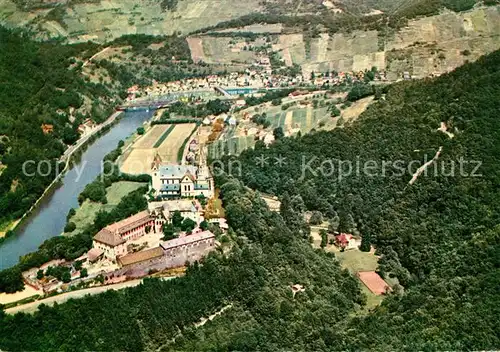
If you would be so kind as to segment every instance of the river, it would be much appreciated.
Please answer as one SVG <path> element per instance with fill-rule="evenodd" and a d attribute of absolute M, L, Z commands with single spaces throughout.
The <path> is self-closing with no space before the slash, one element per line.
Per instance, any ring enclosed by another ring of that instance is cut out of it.
<path fill-rule="evenodd" d="M 78 207 L 78 196 L 87 184 L 93 181 L 101 172 L 101 163 L 104 156 L 117 147 L 119 141 L 128 137 L 140 126 L 152 116 L 153 112 L 136 111 L 134 112 L 126 112 L 118 122 L 112 126 L 110 131 L 103 135 L 87 148 L 83 153 L 80 160 L 63 176 L 62 183 L 44 198 L 29 217 L 17 228 L 16 234 L 0 245 L 0 270 L 13 266 L 19 261 L 19 257 L 34 251 L 47 239 L 62 234 L 66 221 L 66 217 L 70 209 Z"/>

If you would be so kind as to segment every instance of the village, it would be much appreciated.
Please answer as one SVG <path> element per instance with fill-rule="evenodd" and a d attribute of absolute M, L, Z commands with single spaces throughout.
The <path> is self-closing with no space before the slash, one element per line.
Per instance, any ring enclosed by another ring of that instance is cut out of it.
<path fill-rule="evenodd" d="M 130 87 L 128 91 L 129 95 L 127 99 L 130 101 L 140 98 L 149 98 L 184 92 L 190 93 L 218 88 L 222 88 L 222 92 L 226 92 L 230 95 L 235 95 L 252 93 L 259 89 L 274 89 L 296 87 L 321 87 L 326 85 L 331 86 L 341 85 L 347 83 L 364 82 L 368 70 L 363 71 L 339 72 L 334 71 L 328 72 L 312 72 L 308 75 L 299 70 L 297 72 L 279 73 L 272 69 L 269 57 L 263 56 L 256 61 L 251 67 L 246 69 L 242 72 L 233 72 L 222 75 L 210 75 L 205 77 L 191 78 L 164 83 L 154 81 L 153 85 L 145 87 L 134 86 Z M 374 73 L 373 80 L 382 82 L 386 82 L 387 80 L 385 71 L 374 68 Z M 411 77 L 409 73 L 405 72 L 400 79 L 410 79 Z"/>

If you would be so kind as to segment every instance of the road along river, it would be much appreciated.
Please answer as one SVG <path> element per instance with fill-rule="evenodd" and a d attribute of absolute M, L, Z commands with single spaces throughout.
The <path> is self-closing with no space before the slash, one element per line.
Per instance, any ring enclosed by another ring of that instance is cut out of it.
<path fill-rule="evenodd" d="M 118 141 L 125 139 L 153 115 L 153 112 L 141 111 L 129 111 L 115 124 L 111 128 L 111 130 L 99 138 L 84 151 L 80 159 L 62 178 L 62 182 L 46 195 L 31 214 L 27 217 L 17 229 L 15 235 L 7 239 L 0 247 L 0 270 L 10 267 L 16 264 L 21 256 L 34 251 L 46 240 L 62 233 L 66 222 L 66 217 L 70 209 L 78 207 L 77 198 L 87 184 L 93 181 L 101 172 L 101 165 L 103 157 L 117 147 Z"/>

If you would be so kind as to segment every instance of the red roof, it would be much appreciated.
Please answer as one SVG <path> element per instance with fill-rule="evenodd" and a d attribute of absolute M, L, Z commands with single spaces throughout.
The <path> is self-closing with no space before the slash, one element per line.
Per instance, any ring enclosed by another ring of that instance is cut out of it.
<path fill-rule="evenodd" d="M 390 288 L 384 280 L 374 271 L 365 271 L 363 272 L 358 272 L 357 274 L 359 278 L 368 289 L 376 295 L 380 295 L 386 293 Z"/>
<path fill-rule="evenodd" d="M 336 241 L 339 243 L 344 244 L 348 244 L 349 242 L 349 240 L 351 240 L 353 236 L 349 234 L 344 233 L 340 233 L 342 234 L 335 236 Z"/>

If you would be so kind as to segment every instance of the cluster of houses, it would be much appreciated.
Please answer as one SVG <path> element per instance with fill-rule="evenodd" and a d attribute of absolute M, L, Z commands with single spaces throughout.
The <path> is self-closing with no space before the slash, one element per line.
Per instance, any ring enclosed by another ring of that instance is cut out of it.
<path fill-rule="evenodd" d="M 141 88 L 136 85 L 128 89 L 129 99 L 134 99 L 140 95 L 145 96 L 159 96 L 173 93 L 210 90 L 217 87 L 234 88 L 241 87 L 259 89 L 267 88 L 294 87 L 312 85 L 320 87 L 326 84 L 331 85 L 339 85 L 345 82 L 355 82 L 364 81 L 366 72 L 365 71 L 351 72 L 313 72 L 306 74 L 299 74 L 292 76 L 284 74 L 272 73 L 268 57 L 263 57 L 258 59 L 254 66 L 245 70 L 244 72 L 234 72 L 223 75 L 210 75 L 203 77 L 191 78 L 164 83 L 160 83 L 154 80 L 151 86 Z M 375 80 L 383 81 L 387 80 L 385 71 L 377 71 L 375 74 Z M 410 75 L 406 73 L 405 78 Z"/>
<path fill-rule="evenodd" d="M 142 266 L 147 261 L 150 268 L 153 264 L 158 269 L 159 265 L 169 266 L 175 257 L 182 264 L 187 261 L 199 259 L 206 251 L 214 246 L 214 235 L 208 231 L 201 231 L 198 227 L 189 234 L 181 234 L 179 238 L 163 242 L 157 247 L 148 249 L 139 255 L 130 244 L 143 236 L 150 234 L 158 234 L 158 237 L 163 237 L 163 226 L 170 222 L 175 212 L 179 212 L 184 219 L 189 219 L 198 225 L 203 221 L 203 208 L 196 198 L 203 197 L 208 199 L 214 196 L 214 182 L 209 169 L 203 162 L 200 166 L 188 165 L 163 164 L 158 156 L 151 166 L 152 185 L 157 201 L 148 203 L 148 209 L 104 228 L 93 237 L 93 247 L 88 254 L 88 258 L 91 262 L 104 258 L 117 263 L 122 267 Z"/>

